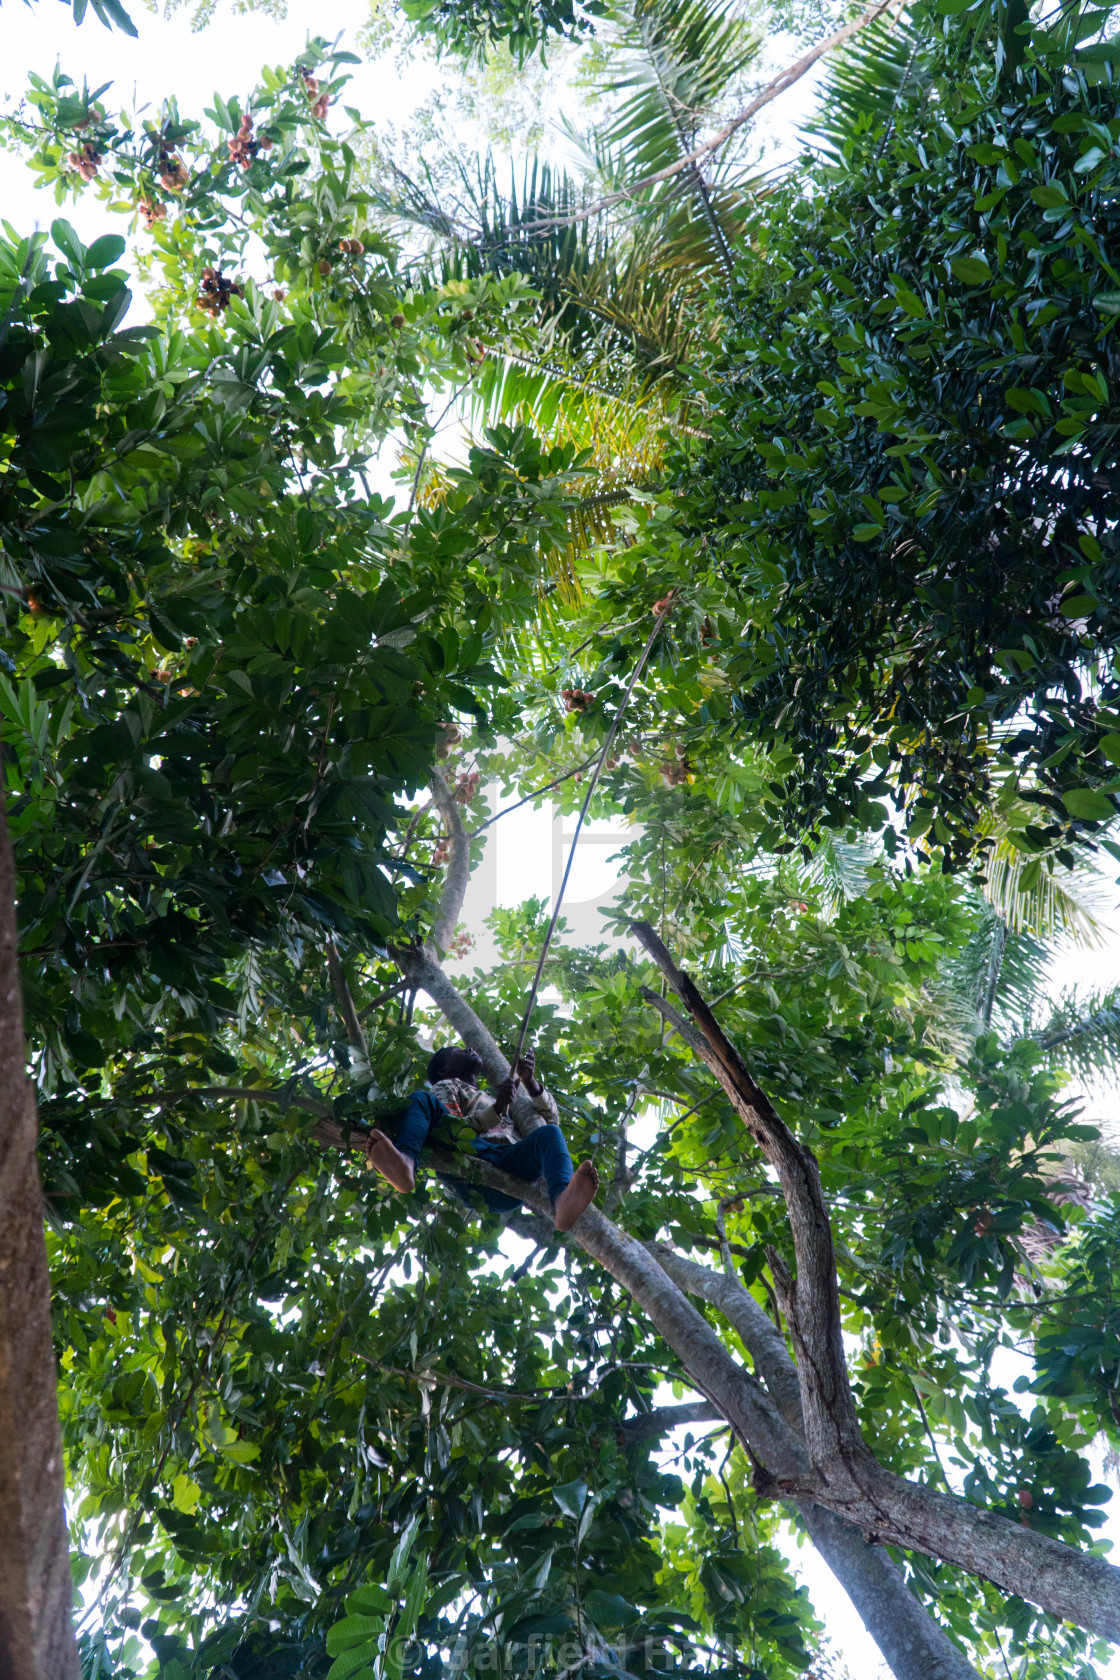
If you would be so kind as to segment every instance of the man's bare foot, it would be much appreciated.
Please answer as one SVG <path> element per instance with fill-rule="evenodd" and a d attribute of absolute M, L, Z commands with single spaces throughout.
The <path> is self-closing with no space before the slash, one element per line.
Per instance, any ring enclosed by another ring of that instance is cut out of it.
<path fill-rule="evenodd" d="M 565 1232 L 569 1230 L 593 1201 L 599 1187 L 599 1175 L 591 1161 L 585 1161 L 576 1168 L 573 1177 L 556 1202 L 554 1212 L 554 1222 L 558 1231 Z"/>
<path fill-rule="evenodd" d="M 415 1169 L 412 1161 L 398 1150 L 389 1138 L 381 1130 L 373 1129 L 365 1146 L 368 1163 L 384 1176 L 396 1190 L 409 1194 L 415 1187 Z"/>

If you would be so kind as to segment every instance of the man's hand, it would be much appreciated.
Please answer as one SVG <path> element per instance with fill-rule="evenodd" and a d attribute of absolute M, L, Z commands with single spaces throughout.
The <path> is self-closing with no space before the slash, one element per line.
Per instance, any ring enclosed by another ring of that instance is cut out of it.
<path fill-rule="evenodd" d="M 508 1113 L 516 1087 L 519 1082 L 516 1078 L 510 1075 L 499 1084 L 493 1099 L 493 1106 L 496 1113 L 500 1116 L 504 1116 Z"/>
<path fill-rule="evenodd" d="M 524 1081 L 527 1092 L 531 1098 L 537 1098 L 544 1088 L 535 1076 L 535 1050 L 530 1047 L 524 1051 L 518 1062 L 516 1072 Z"/>

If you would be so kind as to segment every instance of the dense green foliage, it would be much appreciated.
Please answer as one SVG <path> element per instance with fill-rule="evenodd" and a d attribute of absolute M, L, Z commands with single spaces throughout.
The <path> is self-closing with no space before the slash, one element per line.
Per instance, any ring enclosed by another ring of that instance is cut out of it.
<path fill-rule="evenodd" d="M 466 57 L 485 53 L 488 47 L 504 42 L 521 63 L 535 52 L 546 48 L 551 37 L 561 41 L 579 39 L 593 27 L 593 19 L 607 11 L 605 0 L 523 0 L 443 0 L 402 0 L 402 10 L 423 35 L 430 36 L 439 47 Z"/>
<path fill-rule="evenodd" d="M 978 819 L 995 802 L 1019 801 L 1013 841 L 1023 854 L 1050 854 L 1114 816 L 1120 717 L 1113 654 L 1116 637 L 1115 471 L 1120 133 L 1110 48 L 1071 54 L 1071 42 L 1100 28 L 1100 13 L 1034 33 L 1026 63 L 1002 81 L 958 32 L 939 45 L 924 19 L 878 45 L 876 96 L 845 101 L 842 78 L 821 133 L 829 148 L 811 193 L 788 191 L 769 212 L 766 239 L 747 259 L 733 290 L 712 396 L 714 446 L 701 451 L 693 502 L 718 541 L 720 572 L 749 605 L 749 628 L 731 665 L 736 718 L 793 749 L 799 764 L 780 794 L 785 823 L 883 823 L 885 792 L 907 813 L 909 833 L 959 862 L 974 851 Z"/>
<path fill-rule="evenodd" d="M 773 198 L 748 250 L 743 183 L 643 199 L 644 225 L 583 235 L 538 226 L 537 187 L 511 208 L 483 171 L 483 226 L 472 241 L 413 199 L 436 250 L 402 245 L 398 202 L 367 177 L 365 129 L 330 135 L 348 57 L 314 42 L 291 70 L 266 71 L 247 105 L 132 122 L 57 73 L 7 131 L 61 202 L 81 190 L 134 212 L 155 324 L 130 329 L 121 237 L 82 247 L 70 227 L 2 248 L 2 725 L 8 812 L 20 871 L 25 1003 L 40 1106 L 86 1674 L 168 1680 L 729 1673 L 782 1680 L 827 1659 L 816 1614 L 788 1565 L 789 1514 L 757 1492 L 749 1459 L 718 1424 L 663 1442 L 640 1421 L 689 1375 L 613 1280 L 577 1249 L 504 1233 L 427 1175 L 407 1199 L 312 1140 L 315 1118 L 391 1121 L 447 1027 L 405 988 L 392 954 L 431 929 L 449 840 L 426 786 L 441 767 L 470 827 L 490 817 L 485 777 L 515 797 L 550 783 L 571 810 L 659 606 L 663 626 L 594 808 L 633 819 L 620 919 L 646 915 L 695 972 L 758 1078 L 822 1166 L 863 1429 L 882 1464 L 1081 1547 L 1095 1544 L 1109 1490 L 1091 1482 L 1089 1438 L 1118 1442 L 1116 1198 L 1061 1212 L 1051 1179 L 1094 1134 L 1063 1095 L 1068 1061 L 1116 1053 L 1116 995 L 1038 1025 L 1041 941 L 1009 929 L 969 877 L 918 867 L 921 848 L 950 864 L 972 858 L 979 827 L 1054 865 L 1113 814 L 1111 393 L 1109 72 L 1055 74 L 1063 42 L 1036 41 L 999 82 L 968 36 L 924 21 L 896 52 L 889 113 L 850 70 L 857 114 L 803 194 Z M 556 947 L 535 1036 L 575 1152 L 598 1159 L 611 1211 L 629 1234 L 728 1262 L 780 1324 L 766 1251 L 792 1258 L 785 1206 L 723 1095 L 641 995 L 655 976 L 621 949 Z M 680 154 L 748 48 L 723 14 L 663 5 L 621 15 L 611 148 L 619 175 Z M 981 1580 L 917 1555 L 900 1559 L 915 1590 L 979 1664 L 1014 1663 L 1022 1680 L 1091 1680 L 1092 1641 Z M 514 1033 L 546 916 L 537 902 L 492 917 L 501 961 L 460 984 L 501 1043 Z M 439 414 L 450 399 L 498 418 L 454 466 L 432 459 Z M 486 27 L 527 51 L 553 14 L 494 11 Z M 892 793 L 911 819 L 880 856 L 854 830 L 884 826 Z M 461 47 L 478 14 L 427 13 Z M 370 1041 L 361 1053 L 338 1005 L 348 988 Z M 396 448 L 398 500 L 370 490 Z M 685 436 L 655 435 L 688 402 Z"/>

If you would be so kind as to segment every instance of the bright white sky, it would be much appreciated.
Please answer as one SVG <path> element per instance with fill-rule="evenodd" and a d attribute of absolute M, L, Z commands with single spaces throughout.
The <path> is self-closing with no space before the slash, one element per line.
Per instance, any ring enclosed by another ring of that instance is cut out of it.
<path fill-rule="evenodd" d="M 138 41 L 104 29 L 90 13 L 78 33 L 68 6 L 48 0 L 25 6 L 10 0 L 3 7 L 3 60 L 0 66 L 0 104 L 9 113 L 18 105 L 31 70 L 49 78 L 57 58 L 75 81 L 114 82 L 106 103 L 135 109 L 174 93 L 185 115 L 200 115 L 216 90 L 226 98 L 252 89 L 262 65 L 288 62 L 302 49 L 309 34 L 344 35 L 343 45 L 357 51 L 355 37 L 369 17 L 368 0 L 290 0 L 286 19 L 234 14 L 220 0 L 217 18 L 202 32 L 192 33 L 186 10 L 166 20 L 144 9 L 141 0 L 125 0 L 140 32 Z M 416 107 L 446 86 L 446 71 L 420 56 L 403 68 L 386 60 L 355 66 L 344 99 L 383 126 L 404 127 Z M 551 889 L 552 846 L 550 810 L 526 809 L 496 826 L 498 902 L 512 905 L 535 893 L 547 898 Z M 3 187 L 0 214 L 20 235 L 64 215 L 87 243 L 115 222 L 90 191 L 77 202 L 58 207 L 13 156 L 0 154 Z M 888 1673 L 849 1602 L 810 1547 L 793 1555 L 836 1650 L 859 1680 L 879 1680 Z M 614 876 L 609 847 L 597 846 L 577 855 L 569 897 L 572 902 L 609 898 Z M 794 128 L 809 107 L 813 81 L 809 78 L 773 109 L 766 126 L 772 161 L 791 152 Z M 1061 958 L 1056 975 L 1057 987 L 1075 980 L 1104 985 L 1116 977 L 1116 939 L 1104 951 Z M 1117 1105 L 1111 1092 L 1092 1092 L 1092 1116 L 1111 1119 Z M 1106 1671 L 1111 1680 L 1120 1680 L 1120 1657 Z M 1108 1532 L 1120 1541 L 1120 1522 L 1113 1518 Z"/>

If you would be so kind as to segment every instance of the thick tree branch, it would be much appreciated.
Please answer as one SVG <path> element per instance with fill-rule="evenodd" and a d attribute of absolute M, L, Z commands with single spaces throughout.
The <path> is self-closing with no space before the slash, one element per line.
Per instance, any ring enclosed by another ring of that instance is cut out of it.
<path fill-rule="evenodd" d="M 796 1281 L 790 1277 L 777 1254 L 770 1254 L 771 1271 L 793 1337 L 801 1388 L 806 1443 L 815 1466 L 827 1465 L 832 1476 L 843 1465 L 852 1476 L 872 1457 L 860 1430 L 847 1372 L 831 1226 L 814 1155 L 798 1143 L 761 1090 L 691 980 L 678 969 L 651 924 L 640 921 L 630 925 L 691 1015 L 691 1033 L 681 1020 L 677 1028 L 723 1086 L 746 1127 L 776 1172 L 785 1197 L 798 1269 Z"/>
<path fill-rule="evenodd" d="M 785 1421 L 801 1435 L 803 1430 L 800 1388 L 797 1371 L 783 1338 L 767 1314 L 742 1284 L 678 1254 L 666 1244 L 656 1242 L 646 1245 L 678 1286 L 715 1306 L 734 1328 L 753 1359 L 756 1372 L 774 1399 Z"/>
<path fill-rule="evenodd" d="M 333 1112 L 331 1103 L 325 1098 L 318 1100 L 284 1087 L 278 1088 L 212 1086 L 208 1087 L 184 1087 L 161 1091 L 150 1098 L 139 1098 L 139 1102 L 161 1107 L 188 1100 L 245 1100 L 302 1109 L 313 1114 L 328 1116 Z"/>
<path fill-rule="evenodd" d="M 631 927 L 689 1011 L 692 1021 L 684 1021 L 669 1005 L 647 993 L 719 1080 L 750 1133 L 777 1172 L 786 1201 L 798 1267 L 797 1280 L 791 1279 L 777 1253 L 771 1253 L 771 1269 L 782 1293 L 797 1358 L 806 1440 L 816 1485 L 798 1491 L 886 1542 L 942 1558 L 1098 1635 L 1120 1639 L 1120 1571 L 1100 1557 L 1068 1546 L 956 1497 L 891 1474 L 879 1464 L 862 1439 L 848 1382 L 840 1326 L 839 1300 L 830 1223 L 814 1156 L 795 1140 L 757 1085 L 691 980 L 675 964 L 649 922 L 635 922 Z"/>
<path fill-rule="evenodd" d="M 682 1425 L 725 1421 L 721 1412 L 711 1402 L 686 1402 L 663 1407 L 622 1420 L 620 1428 L 627 1442 L 659 1438 L 673 1428 Z"/>
<path fill-rule="evenodd" d="M 0 1674 L 7 1680 L 77 1680 L 79 1665 L 71 1618 L 72 1585 L 63 1502 L 63 1455 L 57 1408 L 55 1355 L 52 1344 L 50 1288 L 43 1225 L 43 1199 L 36 1159 L 37 1121 L 33 1092 L 28 1080 L 17 947 L 15 870 L 0 796 L 0 1533 Z"/>
<path fill-rule="evenodd" d="M 800 1503 L 799 1507 L 812 1541 L 851 1600 L 894 1675 L 915 1680 L 979 1680 L 979 1673 L 910 1591 L 901 1572 L 881 1546 L 868 1544 L 859 1528 L 819 1504 Z"/>
<path fill-rule="evenodd" d="M 437 913 L 424 949 L 429 956 L 438 960 L 448 949 L 460 919 L 470 873 L 470 840 L 463 823 L 460 808 L 441 769 L 433 768 L 430 778 L 434 801 L 442 816 L 448 833 L 449 853 Z"/>

